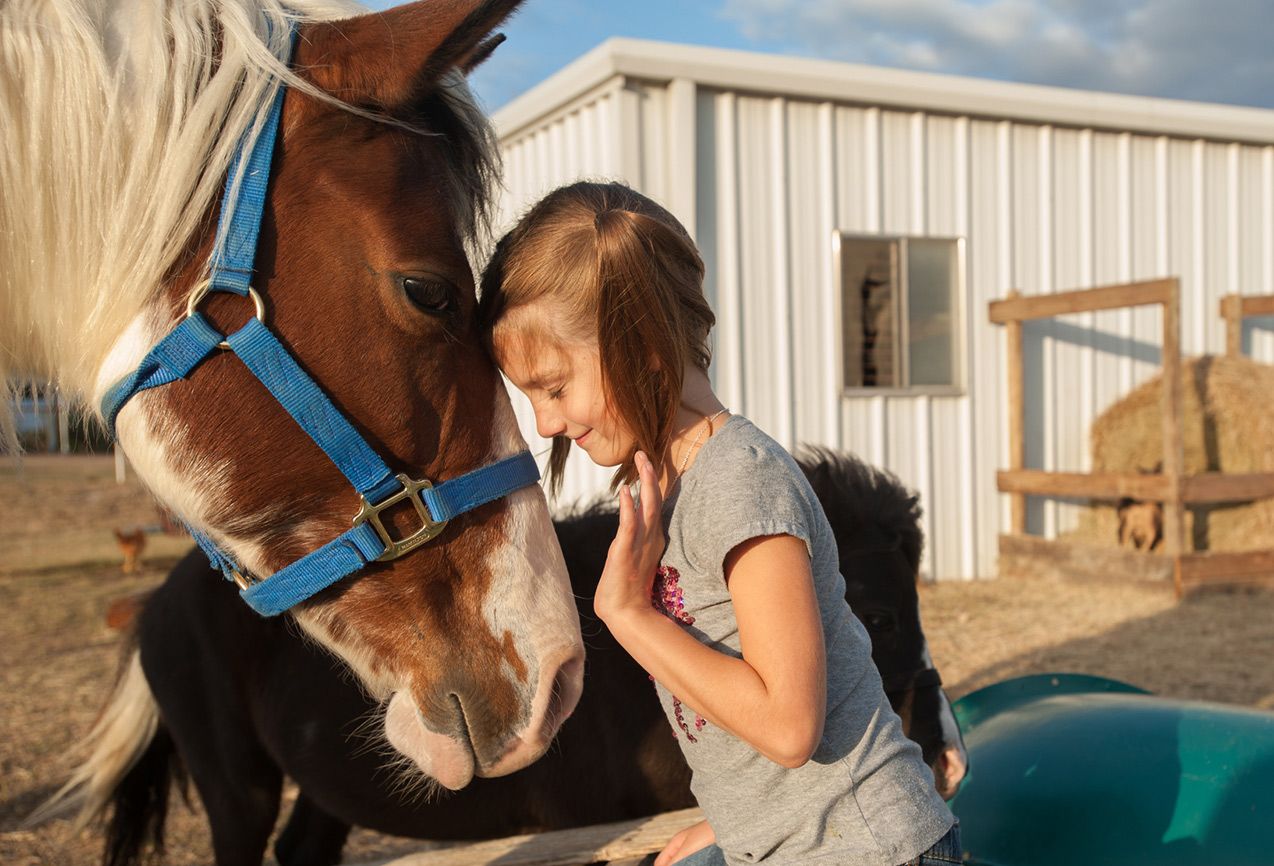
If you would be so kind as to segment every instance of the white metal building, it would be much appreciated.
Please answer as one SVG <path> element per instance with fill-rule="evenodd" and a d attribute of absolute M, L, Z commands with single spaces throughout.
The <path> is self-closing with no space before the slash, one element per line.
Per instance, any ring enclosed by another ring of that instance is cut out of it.
<path fill-rule="evenodd" d="M 809 442 L 847 449 L 893 471 L 921 493 L 926 513 L 926 575 L 943 579 L 995 575 L 998 534 L 1007 524 L 1007 499 L 996 492 L 994 471 L 1007 465 L 1001 331 L 987 322 L 987 304 L 1014 288 L 1032 294 L 1171 275 L 1183 278 L 1183 350 L 1188 354 L 1224 351 L 1224 330 L 1216 305 L 1224 293 L 1274 294 L 1274 111 L 1085 92 L 616 38 L 608 41 L 495 114 L 506 157 L 505 225 L 546 190 L 579 177 L 621 178 L 667 205 L 694 234 L 707 263 L 709 296 L 716 311 L 714 381 L 723 400 L 789 446 Z M 1147 309 L 1078 315 L 1026 326 L 1027 464 L 1042 469 L 1087 471 L 1089 424 L 1102 410 L 1159 368 L 1159 312 Z M 1052 535 L 1075 522 L 1074 505 L 1032 500 L 1030 529 Z M 608 476 L 577 455 L 568 475 L 564 502 L 603 489 Z M 1248 335 L 1250 353 L 1274 362 L 1274 333 L 1257 322 Z M 533 449 L 546 448 L 517 397 Z"/>

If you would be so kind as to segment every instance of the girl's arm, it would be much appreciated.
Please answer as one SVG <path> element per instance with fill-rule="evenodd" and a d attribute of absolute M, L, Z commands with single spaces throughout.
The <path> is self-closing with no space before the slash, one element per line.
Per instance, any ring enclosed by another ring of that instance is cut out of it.
<path fill-rule="evenodd" d="M 755 537 L 733 548 L 726 557 L 724 570 L 735 608 L 743 656 L 740 660 L 705 646 L 650 605 L 650 587 L 664 546 L 657 481 L 650 461 L 640 454 L 637 459 L 643 492 L 640 511 L 625 488 L 620 492 L 620 525 L 595 596 L 595 610 L 623 646 L 646 671 L 707 720 L 741 738 L 771 760 L 789 768 L 805 764 L 820 743 L 826 708 L 826 658 L 808 551 L 802 540 L 786 535 Z"/>

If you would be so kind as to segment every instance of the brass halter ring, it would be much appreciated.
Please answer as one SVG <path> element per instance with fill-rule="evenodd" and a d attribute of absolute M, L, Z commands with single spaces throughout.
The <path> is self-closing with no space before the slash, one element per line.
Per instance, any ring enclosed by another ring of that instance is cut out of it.
<path fill-rule="evenodd" d="M 193 288 L 188 297 L 186 307 L 186 318 L 189 318 L 195 314 L 198 305 L 210 292 L 211 280 L 204 280 Z M 259 322 L 265 323 L 265 306 L 263 298 L 255 289 L 248 286 L 248 297 L 252 300 L 255 310 L 255 317 Z M 218 348 L 224 350 L 232 349 L 228 342 L 223 340 L 218 344 Z"/>

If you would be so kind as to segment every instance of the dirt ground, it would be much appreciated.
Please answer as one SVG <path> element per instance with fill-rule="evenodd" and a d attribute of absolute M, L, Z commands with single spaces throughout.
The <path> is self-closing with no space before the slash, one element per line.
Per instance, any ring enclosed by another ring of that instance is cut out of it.
<path fill-rule="evenodd" d="M 102 840 L 96 828 L 73 834 L 63 820 L 32 828 L 22 827 L 23 818 L 66 779 L 80 743 L 110 689 L 117 660 L 118 636 L 105 626 L 104 614 L 112 600 L 158 582 L 189 545 L 188 539 L 151 533 L 140 572 L 124 576 L 112 529 L 156 525 L 159 517 L 150 498 L 134 481 L 116 486 L 110 458 L 29 456 L 20 464 L 0 459 L 0 863 L 21 866 L 97 863 Z M 992 682 L 1026 673 L 1050 671 L 1084 672 L 1119 678 L 1164 695 L 1274 709 L 1274 591 L 1211 591 L 1177 603 L 1168 589 L 1157 585 L 990 580 L 925 586 L 922 591 L 922 608 L 932 653 L 953 699 Z M 210 863 L 209 837 L 195 803 L 190 809 L 175 801 L 168 823 L 168 864 Z M 346 859 L 356 863 L 422 848 L 421 843 L 359 832 L 352 836 Z"/>

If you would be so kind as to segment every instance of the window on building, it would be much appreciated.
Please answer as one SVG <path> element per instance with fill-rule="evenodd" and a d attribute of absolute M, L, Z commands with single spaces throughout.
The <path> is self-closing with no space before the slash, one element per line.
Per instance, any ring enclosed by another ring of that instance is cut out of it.
<path fill-rule="evenodd" d="M 839 266 L 843 335 L 843 381 L 845 389 L 950 389 L 960 387 L 959 330 L 963 276 L 963 242 L 959 239 L 865 236 L 842 233 L 839 237 Z"/>

